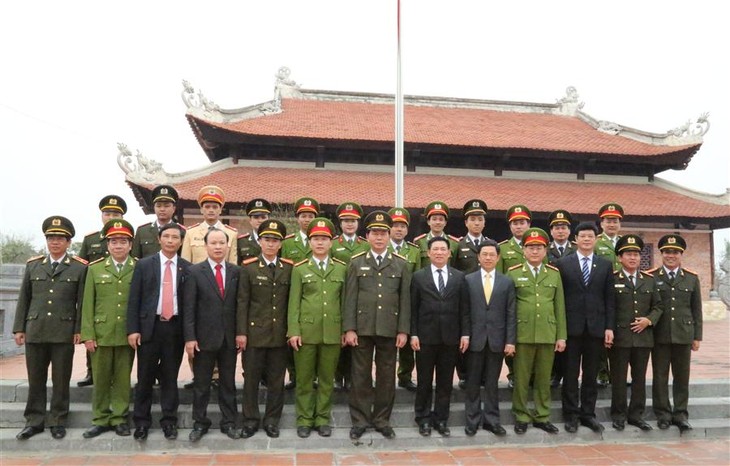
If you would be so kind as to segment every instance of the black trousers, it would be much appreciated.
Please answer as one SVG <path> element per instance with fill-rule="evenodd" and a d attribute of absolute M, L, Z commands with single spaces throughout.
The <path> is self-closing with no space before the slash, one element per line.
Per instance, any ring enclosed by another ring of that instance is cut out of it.
<path fill-rule="evenodd" d="M 466 380 L 466 397 L 465 404 L 466 426 L 478 427 L 483 423 L 493 426 L 500 423 L 498 391 L 498 383 L 504 357 L 504 352 L 492 352 L 486 344 L 482 351 L 470 351 L 466 352 L 467 370 L 468 376 Z M 485 395 L 483 401 L 480 395 L 480 384 L 484 379 Z"/>
<path fill-rule="evenodd" d="M 611 388 L 612 392 L 611 417 L 613 421 L 642 420 L 646 404 L 646 372 L 651 351 L 650 347 L 631 347 L 627 348 L 614 346 L 608 352 L 611 370 Z M 627 374 L 630 366 L 631 372 L 631 398 L 627 408 Z"/>
<path fill-rule="evenodd" d="M 43 428 L 46 420 L 47 390 L 46 385 L 48 377 L 49 364 L 51 366 L 53 388 L 50 407 L 49 426 L 65 426 L 69 411 L 70 393 L 69 386 L 73 363 L 74 347 L 73 343 L 25 343 L 25 355 L 28 377 L 29 391 L 24 415 L 26 419 L 26 426 Z"/>
<path fill-rule="evenodd" d="M 407 342 L 406 345 L 398 350 L 398 366 L 397 373 L 398 381 L 403 382 L 407 382 L 412 381 L 412 373 L 415 366 L 415 359 L 414 352 Z M 406 340 L 410 342 L 410 339 Z"/>
<path fill-rule="evenodd" d="M 211 383 L 214 368 L 217 364 L 219 371 L 218 404 L 222 415 L 220 428 L 236 426 L 237 409 L 235 397 L 235 371 L 237 355 L 235 347 L 231 348 L 226 347 L 225 342 L 218 351 L 201 351 L 196 353 L 193 361 L 194 391 L 193 408 L 194 427 L 205 428 L 210 427 L 211 422 L 207 415 L 207 409 L 210 397 Z"/>
<path fill-rule="evenodd" d="M 568 336 L 566 344 L 565 369 L 562 393 L 562 404 L 563 414 L 566 421 L 580 418 L 584 419 L 595 418 L 595 408 L 597 396 L 597 387 L 596 378 L 602 350 L 604 346 L 604 340 L 585 334 L 577 336 Z M 579 375 L 582 370 L 582 375 L 579 389 Z"/>
<path fill-rule="evenodd" d="M 352 425 L 358 427 L 374 426 L 376 428 L 390 427 L 390 419 L 395 397 L 395 375 L 397 350 L 395 337 L 363 336 L 358 336 L 358 346 L 352 348 L 352 379 L 353 387 L 349 394 L 349 405 Z M 374 358 L 376 368 L 376 386 L 373 388 L 372 368 Z"/>
<path fill-rule="evenodd" d="M 160 379 L 160 403 L 162 414 L 160 421 L 160 426 L 177 425 L 177 414 L 179 403 L 178 384 L 178 375 L 184 352 L 184 339 L 182 329 L 182 320 L 177 316 L 168 321 L 156 320 L 153 329 L 153 334 L 151 339 L 142 343 L 137 350 L 137 377 L 138 381 L 134 393 L 134 402 L 133 417 L 135 425 L 139 427 L 151 427 L 151 410 L 153 394 L 153 387 L 156 377 Z"/>
<path fill-rule="evenodd" d="M 690 374 L 691 344 L 655 344 L 652 355 L 653 381 L 652 385 L 653 407 L 657 420 L 676 421 L 688 421 L 688 403 Z M 672 375 L 672 389 L 674 406 L 673 410 L 669 398 L 669 376 L 670 368 Z"/>
<path fill-rule="evenodd" d="M 427 423 L 445 422 L 449 419 L 450 407 L 450 399 L 453 386 L 454 371 L 459 354 L 458 345 L 436 345 L 422 344 L 420 350 L 416 352 L 417 388 L 415 398 L 415 419 L 418 424 Z M 433 389 L 434 371 L 436 382 L 435 399 L 433 395 Z"/>
<path fill-rule="evenodd" d="M 278 426 L 281 418 L 284 402 L 284 381 L 289 352 L 288 346 L 274 347 L 254 347 L 248 346 L 242 355 L 246 362 L 246 369 L 243 388 L 243 397 L 242 408 L 244 425 L 257 430 L 262 423 L 258 400 L 259 396 L 259 385 L 262 379 L 266 381 L 266 406 L 262 425 L 273 425 Z"/>

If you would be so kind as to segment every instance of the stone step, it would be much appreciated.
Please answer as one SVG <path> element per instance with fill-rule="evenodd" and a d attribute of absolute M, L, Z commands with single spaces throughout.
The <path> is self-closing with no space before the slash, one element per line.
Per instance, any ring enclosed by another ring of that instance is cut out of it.
<path fill-rule="evenodd" d="M 691 398 L 689 406 L 690 419 L 724 419 L 730 423 L 730 397 L 709 397 L 707 398 Z M 25 425 L 24 412 L 25 404 L 1 402 L 0 410 L 3 414 L 0 420 L 0 428 L 21 428 Z M 78 428 L 90 427 L 93 418 L 90 403 L 71 403 L 67 427 Z M 391 417 L 391 424 L 395 427 L 404 428 L 415 426 L 413 403 L 400 403 L 395 405 Z M 351 427 L 349 408 L 345 403 L 333 406 L 332 415 L 332 426 L 337 427 Z M 464 403 L 452 403 L 449 424 L 453 426 L 463 426 L 465 421 Z M 178 424 L 180 428 L 192 428 L 193 424 L 191 404 L 180 405 L 178 416 Z M 285 405 L 279 426 L 285 428 L 297 425 L 294 405 Z M 597 401 L 596 414 L 599 421 L 606 422 L 610 420 L 610 399 Z M 511 402 L 500 402 L 500 416 L 502 424 L 512 424 L 514 420 L 511 410 Z M 208 410 L 208 415 L 214 426 L 218 425 L 220 418 L 220 412 L 216 403 L 210 402 Z M 562 420 L 562 410 L 560 402 L 554 400 L 551 404 L 551 420 L 558 422 Z M 153 425 L 158 425 L 160 414 L 160 406 L 155 404 L 152 408 Z M 647 400 L 646 420 L 654 420 L 655 418 L 651 409 L 651 400 Z M 260 405 L 260 412 L 264 413 L 264 407 Z M 240 416 L 240 404 L 238 407 Z"/>
<path fill-rule="evenodd" d="M 111 431 L 93 439 L 83 439 L 82 435 L 85 428 L 71 428 L 64 440 L 53 440 L 48 430 L 26 441 L 15 440 L 18 429 L 0 429 L 0 450 L 7 454 L 35 453 L 39 451 L 52 452 L 65 452 L 82 451 L 86 453 L 142 453 L 169 452 L 197 454 L 231 451 L 270 451 L 345 450 L 354 454 L 388 450 L 435 449 L 461 447 L 499 447 L 529 445 L 589 444 L 594 443 L 642 443 L 679 441 L 680 435 L 677 428 L 644 432 L 629 425 L 622 433 L 611 428 L 610 423 L 604 422 L 605 432 L 597 434 L 582 426 L 576 434 L 564 433 L 562 424 L 557 424 L 562 431 L 554 436 L 532 427 L 523 435 L 514 434 L 512 425 L 504 425 L 508 432 L 506 437 L 497 437 L 480 429 L 474 437 L 467 437 L 461 427 L 454 427 L 450 438 L 442 438 L 435 432 L 429 437 L 421 437 L 415 427 L 395 428 L 396 440 L 386 440 L 379 433 L 369 430 L 357 441 L 349 440 L 349 427 L 334 428 L 332 437 L 322 439 L 314 431 L 309 439 L 299 439 L 294 428 L 282 428 L 280 438 L 270 439 L 262 431 L 248 439 L 230 440 L 216 429 L 212 429 L 202 440 L 194 444 L 188 441 L 189 429 L 181 429 L 177 440 L 166 440 L 159 429 L 151 430 L 149 438 L 144 442 L 135 441 L 132 437 L 120 437 Z M 692 419 L 693 430 L 681 435 L 682 440 L 691 439 L 724 438 L 730 435 L 730 428 L 727 419 Z"/>

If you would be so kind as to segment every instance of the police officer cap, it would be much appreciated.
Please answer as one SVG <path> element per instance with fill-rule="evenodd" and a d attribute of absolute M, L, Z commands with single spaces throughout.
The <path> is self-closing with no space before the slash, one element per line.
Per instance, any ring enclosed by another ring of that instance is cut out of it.
<path fill-rule="evenodd" d="M 302 197 L 295 202 L 295 216 L 306 212 L 313 213 L 315 216 L 319 214 L 319 206 L 318 202 L 314 199 L 310 197 Z"/>
<path fill-rule="evenodd" d="M 434 201 L 429 203 L 423 212 L 427 220 L 433 215 L 442 215 L 448 219 L 449 213 L 449 208 L 444 202 L 440 201 Z"/>
<path fill-rule="evenodd" d="M 685 239 L 679 235 L 675 234 L 669 234 L 664 236 L 659 240 L 658 244 L 658 248 L 660 251 L 673 249 L 682 252 L 686 251 L 687 245 Z"/>
<path fill-rule="evenodd" d="M 609 217 L 623 219 L 624 214 L 623 208 L 619 204 L 615 203 L 609 203 L 604 205 L 600 208 L 598 213 L 600 218 L 604 218 Z"/>
<path fill-rule="evenodd" d="M 628 234 L 623 236 L 618 239 L 615 248 L 615 252 L 618 256 L 625 252 L 634 251 L 641 252 L 644 246 L 643 240 L 638 236 L 634 234 Z"/>
<path fill-rule="evenodd" d="M 464 218 L 465 218 L 471 215 L 478 215 L 482 216 L 487 214 L 487 205 L 485 201 L 478 199 L 473 199 L 466 202 L 463 208 L 463 214 Z"/>
<path fill-rule="evenodd" d="M 408 210 L 403 208 L 392 208 L 387 212 L 391 217 L 393 223 L 399 222 L 404 223 L 409 226 L 410 222 L 410 214 Z"/>
<path fill-rule="evenodd" d="M 127 221 L 123 219 L 111 219 L 103 226 L 102 233 L 105 238 L 108 238 L 114 236 L 125 236 L 131 239 L 134 237 L 134 229 L 132 225 Z"/>
<path fill-rule="evenodd" d="M 317 217 L 312 220 L 308 226 L 307 235 L 310 238 L 316 236 L 327 236 L 325 237 L 333 238 L 335 230 L 334 224 L 328 219 L 323 217 Z"/>
<path fill-rule="evenodd" d="M 71 221 L 65 217 L 61 216 L 51 216 L 44 220 L 42 227 L 43 232 L 45 236 L 64 236 L 70 239 L 75 236 L 75 229 Z"/>
<path fill-rule="evenodd" d="M 563 224 L 567 224 L 569 227 L 572 222 L 572 218 L 571 214 L 567 211 L 562 209 L 558 209 L 550 213 L 549 218 L 549 226 L 552 227 L 556 225 Z"/>
<path fill-rule="evenodd" d="M 531 221 L 531 212 L 526 206 L 522 205 L 513 205 L 508 209 L 507 214 L 507 221 L 510 222 L 517 220 L 522 219 L 529 221 Z"/>
<path fill-rule="evenodd" d="M 522 237 L 522 242 L 524 246 L 532 245 L 537 244 L 545 246 L 549 243 L 549 237 L 547 233 L 540 228 L 534 227 L 526 230 Z"/>
<path fill-rule="evenodd" d="M 218 203 L 222 208 L 225 204 L 225 196 L 223 191 L 220 187 L 213 185 L 208 185 L 201 188 L 198 194 L 198 198 L 197 198 L 199 206 L 203 206 L 204 203 L 211 202 Z"/>
<path fill-rule="evenodd" d="M 276 239 L 283 240 L 286 235 L 286 229 L 285 225 L 281 222 L 277 220 L 267 220 L 262 223 L 259 227 L 257 231 L 259 237 L 268 237 Z"/>
<path fill-rule="evenodd" d="M 363 209 L 358 203 L 354 202 L 346 202 L 339 205 L 336 212 L 339 219 L 361 219 L 363 214 Z"/>
<path fill-rule="evenodd" d="M 179 196 L 175 188 L 169 185 L 158 185 L 153 189 L 152 194 L 152 203 L 153 205 L 158 202 L 168 202 L 177 203 Z"/>
<path fill-rule="evenodd" d="M 364 221 L 365 228 L 368 230 L 384 230 L 388 231 L 391 229 L 393 221 L 389 214 L 386 212 L 381 210 L 377 210 L 369 213 L 366 217 Z"/>
<path fill-rule="evenodd" d="M 104 211 L 112 211 L 121 213 L 122 215 L 126 214 L 127 210 L 127 206 L 125 201 L 120 196 L 114 195 L 108 195 L 103 197 L 99 203 L 99 210 Z"/>
<path fill-rule="evenodd" d="M 271 204 L 266 200 L 261 198 L 257 198 L 249 201 L 246 206 L 246 214 L 250 217 L 254 215 L 269 214 L 271 213 Z"/>

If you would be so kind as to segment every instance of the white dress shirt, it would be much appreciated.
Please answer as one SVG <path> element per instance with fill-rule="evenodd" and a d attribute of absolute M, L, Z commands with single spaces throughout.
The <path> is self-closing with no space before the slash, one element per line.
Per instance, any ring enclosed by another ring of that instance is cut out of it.
<path fill-rule="evenodd" d="M 437 268 L 435 265 L 431 264 L 432 277 L 438 291 L 439 283 L 439 274 L 436 270 L 441 270 L 443 271 L 442 275 L 444 284 L 444 289 L 448 282 L 448 266 L 445 266 L 441 269 Z"/>

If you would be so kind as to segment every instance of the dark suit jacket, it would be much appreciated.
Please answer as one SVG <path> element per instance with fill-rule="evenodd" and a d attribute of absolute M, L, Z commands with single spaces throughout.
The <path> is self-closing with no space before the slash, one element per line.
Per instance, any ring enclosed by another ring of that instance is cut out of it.
<path fill-rule="evenodd" d="M 197 340 L 201 351 L 217 351 L 222 347 L 235 348 L 237 292 L 240 272 L 240 267 L 229 262 L 225 263 L 226 270 L 224 287 L 225 291 L 223 297 L 219 292 L 215 277 L 207 258 L 205 261 L 190 266 L 188 275 L 183 288 L 183 328 L 185 342 Z"/>
<path fill-rule="evenodd" d="M 410 335 L 418 337 L 421 344 L 434 345 L 458 345 L 462 336 L 469 336 L 471 332 L 468 291 L 463 273 L 450 266 L 446 266 L 448 277 L 443 295 L 439 293 L 433 279 L 430 264 L 413 274 L 410 288 L 411 298 L 411 328 Z"/>
<path fill-rule="evenodd" d="M 611 262 L 595 254 L 593 256 L 591 273 L 587 287 L 583 282 L 579 255 L 575 253 L 564 257 L 557 261 L 556 265 L 560 271 L 564 291 L 566 310 L 567 332 L 569 336 L 578 336 L 586 332 L 590 335 L 597 338 L 603 338 L 606 329 L 615 330 L 615 300 L 613 266 Z"/>
<path fill-rule="evenodd" d="M 152 338 L 155 322 L 158 318 L 157 313 L 161 282 L 160 257 L 159 252 L 138 261 L 133 273 L 127 310 L 127 334 L 140 333 L 143 344 Z M 182 318 L 183 311 L 182 302 L 183 286 L 189 268 L 192 264 L 178 256 L 176 283 L 177 281 L 178 318 Z"/>
<path fill-rule="evenodd" d="M 466 276 L 466 281 L 470 297 L 471 335 L 469 350 L 477 352 L 482 351 L 488 343 L 490 351 L 502 353 L 506 344 L 516 345 L 516 328 L 517 324 L 516 313 L 515 286 L 513 280 L 500 273 L 496 272 L 490 303 L 486 302 L 482 281 L 482 268 Z"/>

